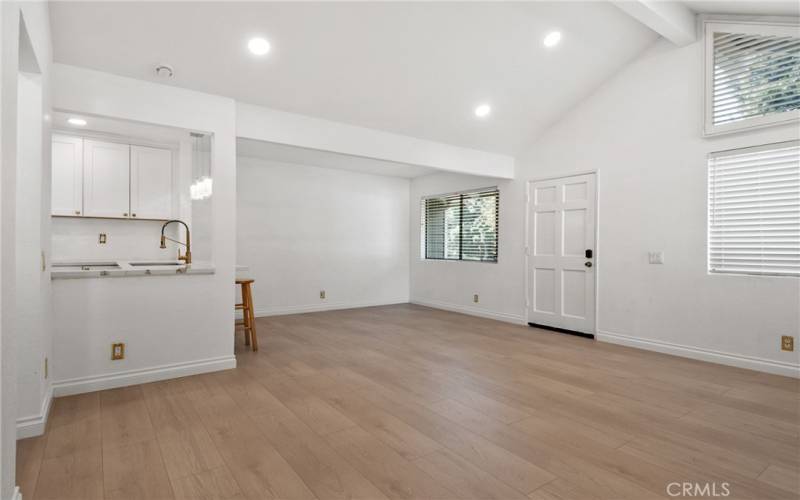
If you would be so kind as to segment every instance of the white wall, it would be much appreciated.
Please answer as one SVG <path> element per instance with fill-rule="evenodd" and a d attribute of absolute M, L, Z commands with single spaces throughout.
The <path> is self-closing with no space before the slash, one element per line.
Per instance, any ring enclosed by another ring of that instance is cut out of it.
<path fill-rule="evenodd" d="M 523 322 L 524 295 L 522 267 L 523 249 L 521 245 L 524 213 L 520 208 L 523 202 L 521 192 L 515 188 L 516 181 L 454 174 L 436 174 L 412 179 L 410 197 L 411 228 L 410 233 L 410 256 L 411 298 L 415 303 L 519 323 Z M 421 200 L 423 196 L 448 193 L 497 185 L 500 193 L 498 257 L 497 263 L 426 260 L 421 257 Z M 479 302 L 474 304 L 473 294 L 479 294 Z"/>
<path fill-rule="evenodd" d="M 49 245 L 46 227 L 48 221 L 43 209 L 49 209 L 49 204 L 45 199 L 45 175 L 49 176 L 50 170 L 43 157 L 44 146 L 42 96 L 42 79 L 40 74 L 22 73 L 18 80 L 18 127 L 16 189 L 16 277 L 16 312 L 15 329 L 19 332 L 17 345 L 18 405 L 17 416 L 18 436 L 25 437 L 31 434 L 37 434 L 42 430 L 49 400 L 49 380 L 45 379 L 44 363 L 50 355 L 52 340 L 50 319 L 51 315 L 51 292 L 49 272 L 43 266 L 43 259 L 50 253 L 45 250 Z"/>
<path fill-rule="evenodd" d="M 417 261 L 417 216 L 412 226 L 412 301 L 438 300 L 464 308 L 471 307 L 471 290 L 489 290 L 498 294 L 507 286 L 509 295 L 482 295 L 486 307 L 499 314 L 524 315 L 524 186 L 529 179 L 597 170 L 599 195 L 599 241 L 596 260 L 599 284 L 598 339 L 789 375 L 798 375 L 798 354 L 780 351 L 780 336 L 800 333 L 800 282 L 794 278 L 710 275 L 706 271 L 706 155 L 711 152 L 799 138 L 797 126 L 779 127 L 709 139 L 702 138 L 702 41 L 679 49 L 662 39 L 530 145 L 529 153 L 517 161 L 517 179 L 501 186 L 501 228 L 499 273 L 475 271 L 472 263 L 433 263 Z M 412 212 L 420 195 L 445 192 L 482 181 L 463 178 L 430 177 L 412 181 Z M 648 265 L 647 251 L 664 250 L 665 265 Z"/>
<path fill-rule="evenodd" d="M 0 227 L 0 262 L 14 260 L 13 226 L 9 229 L 8 224 L 14 215 L 13 206 L 14 195 L 12 186 L 16 168 L 16 86 L 17 82 L 16 63 L 19 17 L 16 9 L 10 7 L 11 2 L 0 4 Z M 13 326 L 9 320 L 14 304 L 8 295 L 14 284 L 13 269 L 6 265 L 0 265 L 0 499 L 10 499 L 14 492 L 15 480 L 16 430 L 16 415 L 17 411 L 15 349 Z"/>
<path fill-rule="evenodd" d="M 219 314 L 217 300 L 211 283 L 218 279 L 213 275 L 171 275 L 90 279 L 61 279 L 53 281 L 53 297 L 55 322 L 53 384 L 55 397 L 236 367 L 233 353 L 232 311 L 227 329 L 214 324 L 220 322 L 212 314 Z M 110 359 L 111 343 L 125 342 L 125 359 L 114 361 Z M 230 309 L 233 309 L 233 285 L 220 291 L 230 291 Z"/>
<path fill-rule="evenodd" d="M 214 192 L 212 197 L 211 244 L 216 273 L 212 275 L 177 276 L 84 280 L 61 280 L 54 282 L 54 306 L 56 323 L 53 374 L 55 394 L 72 393 L 234 366 L 233 345 L 235 243 L 236 206 L 235 103 L 230 99 L 64 65 L 55 64 L 53 74 L 53 107 L 60 110 L 213 133 L 213 164 Z M 127 341 L 127 360 L 115 363 L 109 362 L 111 338 Z"/>
<path fill-rule="evenodd" d="M 237 171 L 237 263 L 250 267 L 247 276 L 255 279 L 253 295 L 256 315 L 267 315 L 407 302 L 409 290 L 409 205 L 409 179 L 239 157 Z M 320 290 L 326 290 L 326 300 L 319 299 Z"/>
<path fill-rule="evenodd" d="M 50 183 L 41 181 L 48 171 L 50 150 L 48 141 L 40 140 L 48 135 L 49 126 L 45 119 L 49 112 L 51 46 L 47 4 L 42 2 L 21 2 L 8 1 L 0 3 L 0 106 L 2 118 L 0 122 L 0 154 L 3 160 L 0 175 L 0 205 L 2 224 L 0 236 L 1 279 L 0 298 L 0 363 L 2 371 L 0 387 L 0 413 L 2 417 L 0 432 L 0 498 L 7 499 L 14 495 L 16 423 L 21 409 L 16 393 L 30 391 L 41 397 L 45 384 L 41 377 L 41 361 L 49 348 L 50 336 L 48 329 L 48 285 L 39 271 L 31 275 L 32 284 L 28 290 L 40 306 L 41 321 L 33 331 L 21 332 L 17 323 L 16 271 L 17 259 L 17 201 L 21 202 L 23 209 L 28 206 L 26 197 L 48 189 Z M 35 197 L 37 206 L 30 205 L 37 215 L 23 221 L 31 224 L 22 235 L 26 244 L 38 245 L 35 254 L 48 249 L 48 227 L 41 215 L 44 206 L 41 197 Z M 18 88 L 20 64 L 25 70 L 37 72 L 36 82 L 30 88 L 24 80 L 22 89 Z M 30 177 L 23 177 L 18 193 L 17 170 L 24 161 L 33 171 Z M 30 44 L 23 44 L 20 58 L 20 21 L 23 17 Z M 17 105 L 21 95 L 24 103 L 39 102 L 38 116 L 28 108 L 22 109 Z M 17 372 L 18 367 L 26 376 L 29 367 L 38 373 L 20 378 Z M 36 406 L 36 397 L 22 400 L 25 405 Z"/>

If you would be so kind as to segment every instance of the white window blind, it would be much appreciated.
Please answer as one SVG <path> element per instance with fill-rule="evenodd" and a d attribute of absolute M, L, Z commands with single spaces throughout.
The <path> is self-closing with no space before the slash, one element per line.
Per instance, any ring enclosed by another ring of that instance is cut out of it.
<path fill-rule="evenodd" d="M 498 246 L 499 190 L 495 187 L 484 189 L 423 198 L 421 202 L 421 219 L 423 243 L 423 257 L 427 259 L 497 262 Z"/>
<path fill-rule="evenodd" d="M 800 107 L 800 29 L 795 26 L 774 26 L 750 24 L 711 23 L 706 25 L 707 63 L 706 133 L 711 134 L 773 124 L 798 118 Z"/>
<path fill-rule="evenodd" d="M 754 274 L 800 276 L 800 142 L 790 142 L 759 147 L 712 154 L 709 158 L 709 207 L 708 264 L 710 272 L 721 273 Z"/>

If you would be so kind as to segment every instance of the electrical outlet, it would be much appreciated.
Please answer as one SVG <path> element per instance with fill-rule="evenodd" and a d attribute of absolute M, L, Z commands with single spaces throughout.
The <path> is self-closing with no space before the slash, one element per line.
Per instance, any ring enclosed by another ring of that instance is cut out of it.
<path fill-rule="evenodd" d="M 794 338 L 791 336 L 782 336 L 781 339 L 781 349 L 784 351 L 794 351 Z"/>
<path fill-rule="evenodd" d="M 98 243 L 101 244 L 106 244 L 107 242 L 107 237 L 106 233 L 101 233 L 99 234 Z"/>
<path fill-rule="evenodd" d="M 45 357 L 44 362 L 44 378 L 47 379 L 49 374 L 48 365 L 48 359 L 49 358 Z"/>
<path fill-rule="evenodd" d="M 326 294 L 325 290 L 321 290 L 319 294 L 320 299 L 324 299 L 326 298 Z"/>
<path fill-rule="evenodd" d="M 475 303 L 479 303 L 479 296 L 478 294 L 474 294 L 473 297 L 473 302 Z"/>
<path fill-rule="evenodd" d="M 111 360 L 120 360 L 124 359 L 125 353 L 125 343 L 112 343 L 112 351 Z"/>

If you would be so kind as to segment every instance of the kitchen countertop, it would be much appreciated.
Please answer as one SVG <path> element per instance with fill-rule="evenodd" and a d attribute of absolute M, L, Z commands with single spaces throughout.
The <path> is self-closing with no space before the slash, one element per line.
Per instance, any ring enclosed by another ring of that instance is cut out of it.
<path fill-rule="evenodd" d="M 97 261 L 82 261 L 54 262 L 51 267 L 51 279 L 69 279 L 127 277 L 144 276 L 195 275 L 214 274 L 215 269 L 212 263 L 206 262 L 194 262 L 188 265 L 176 260 L 167 261 L 149 260 L 134 261 L 122 260 L 115 260 Z"/>

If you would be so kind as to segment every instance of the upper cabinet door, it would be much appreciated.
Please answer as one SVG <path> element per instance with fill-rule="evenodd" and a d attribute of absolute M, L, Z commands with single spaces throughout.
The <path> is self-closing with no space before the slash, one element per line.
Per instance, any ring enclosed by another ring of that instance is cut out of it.
<path fill-rule="evenodd" d="M 52 139 L 52 184 L 51 211 L 52 215 L 77 216 L 82 215 L 83 191 L 82 179 L 83 161 L 83 138 L 53 134 Z"/>
<path fill-rule="evenodd" d="M 141 219 L 159 219 L 164 220 L 171 219 L 173 214 L 173 189 L 172 150 L 138 146 L 131 146 L 131 217 Z"/>
<path fill-rule="evenodd" d="M 129 218 L 130 209 L 129 192 L 130 174 L 130 145 L 88 140 L 84 140 L 84 216 L 96 217 Z"/>

